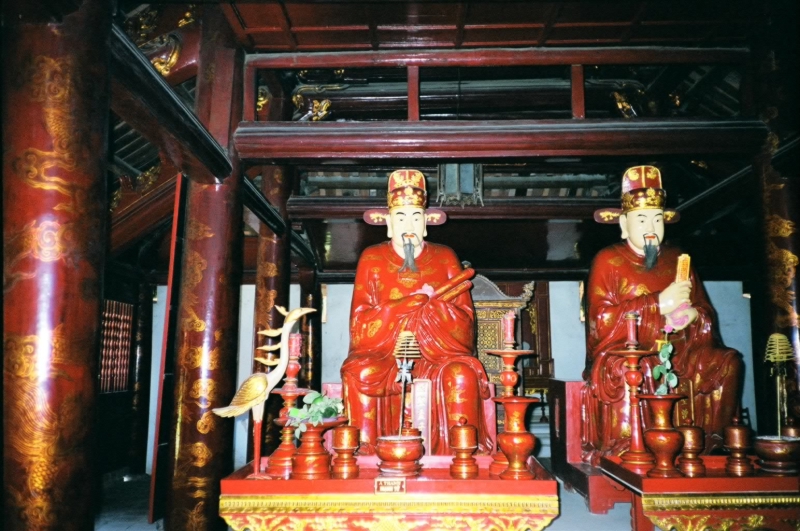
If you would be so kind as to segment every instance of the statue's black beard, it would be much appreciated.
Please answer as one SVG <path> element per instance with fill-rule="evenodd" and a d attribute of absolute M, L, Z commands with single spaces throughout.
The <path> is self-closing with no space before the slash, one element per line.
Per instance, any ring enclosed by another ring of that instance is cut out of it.
<path fill-rule="evenodd" d="M 398 272 L 403 272 L 407 270 L 414 272 L 418 271 L 417 267 L 415 263 L 414 254 L 414 245 L 412 239 L 408 239 L 404 241 L 403 247 L 405 258 L 403 265 Z"/>
<path fill-rule="evenodd" d="M 644 246 L 645 268 L 648 271 L 654 268 L 657 263 L 658 257 L 658 245 L 652 244 L 647 239 Z"/>

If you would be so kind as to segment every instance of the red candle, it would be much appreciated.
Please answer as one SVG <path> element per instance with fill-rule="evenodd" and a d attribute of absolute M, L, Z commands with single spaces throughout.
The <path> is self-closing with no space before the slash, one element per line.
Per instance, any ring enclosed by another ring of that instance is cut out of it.
<path fill-rule="evenodd" d="M 509 344 L 513 346 L 515 339 L 514 327 L 515 321 L 515 315 L 513 311 L 509 311 L 503 316 L 502 320 L 502 324 L 504 339 L 504 344 Z"/>

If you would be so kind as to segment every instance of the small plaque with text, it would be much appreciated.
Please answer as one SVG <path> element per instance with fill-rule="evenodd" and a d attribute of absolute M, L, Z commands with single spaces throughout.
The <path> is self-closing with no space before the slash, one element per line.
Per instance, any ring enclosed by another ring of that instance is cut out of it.
<path fill-rule="evenodd" d="M 406 478 L 404 477 L 393 478 L 381 477 L 377 477 L 375 480 L 375 494 L 404 493 L 406 493 Z"/>

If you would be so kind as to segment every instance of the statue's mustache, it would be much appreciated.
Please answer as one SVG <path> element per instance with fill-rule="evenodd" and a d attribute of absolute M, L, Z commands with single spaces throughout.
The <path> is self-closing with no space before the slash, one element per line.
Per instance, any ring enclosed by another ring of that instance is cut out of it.
<path fill-rule="evenodd" d="M 653 233 L 646 233 L 644 236 L 644 244 L 645 268 L 646 270 L 650 270 L 656 265 L 658 258 L 658 252 L 659 240 L 657 235 Z"/>
<path fill-rule="evenodd" d="M 414 233 L 410 233 L 403 234 L 404 241 L 403 245 L 404 255 L 404 261 L 403 265 L 398 272 L 403 272 L 407 270 L 414 272 L 418 272 L 414 257 L 414 243 L 412 237 L 416 237 L 419 239 Z"/>

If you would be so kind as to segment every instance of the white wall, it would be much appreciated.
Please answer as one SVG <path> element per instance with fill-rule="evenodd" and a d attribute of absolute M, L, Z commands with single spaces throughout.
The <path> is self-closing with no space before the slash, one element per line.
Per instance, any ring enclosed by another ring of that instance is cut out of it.
<path fill-rule="evenodd" d="M 718 315 L 719 330 L 724 344 L 739 351 L 742 355 L 745 369 L 742 403 L 742 407 L 748 409 L 752 426 L 755 430 L 757 424 L 753 370 L 753 355 L 751 331 L 750 299 L 743 296 L 742 283 L 734 281 L 704 282 L 709 298 Z"/>
<path fill-rule="evenodd" d="M 158 286 L 156 292 L 156 299 L 153 304 L 152 343 L 151 347 L 152 356 L 150 386 L 151 394 L 149 404 L 149 414 L 146 461 L 146 473 L 152 475 L 153 453 L 155 438 L 155 420 L 157 417 L 157 394 L 162 358 L 162 345 L 166 304 L 166 295 L 167 291 L 166 286 Z"/>

